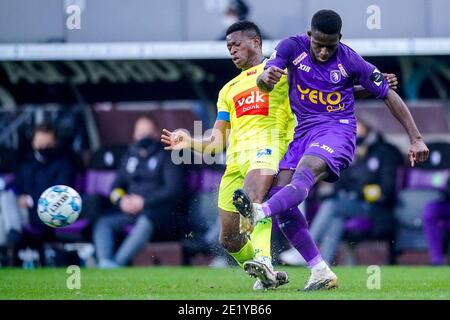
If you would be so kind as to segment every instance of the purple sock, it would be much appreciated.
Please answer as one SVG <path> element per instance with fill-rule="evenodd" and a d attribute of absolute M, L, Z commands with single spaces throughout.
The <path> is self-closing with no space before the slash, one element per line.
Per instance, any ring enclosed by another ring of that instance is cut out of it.
<path fill-rule="evenodd" d="M 307 168 L 296 169 L 291 182 L 280 190 L 261 206 L 267 217 L 274 216 L 287 211 L 292 208 L 296 207 L 304 201 L 315 182 L 315 177 L 312 171 Z"/>
<path fill-rule="evenodd" d="M 307 223 L 305 218 L 298 208 L 295 207 L 282 214 L 277 215 L 277 219 L 279 227 L 291 244 L 303 257 L 311 268 L 323 260 L 315 243 L 310 234 Z"/>
<path fill-rule="evenodd" d="M 308 226 L 305 218 L 298 208 L 294 207 L 280 214 L 276 217 L 279 227 L 285 236 L 303 257 L 307 262 L 309 267 L 311 268 L 323 260 L 316 245 L 313 240 L 308 229 Z M 273 187 L 269 192 L 268 197 L 273 196 L 283 188 L 279 187 Z"/>

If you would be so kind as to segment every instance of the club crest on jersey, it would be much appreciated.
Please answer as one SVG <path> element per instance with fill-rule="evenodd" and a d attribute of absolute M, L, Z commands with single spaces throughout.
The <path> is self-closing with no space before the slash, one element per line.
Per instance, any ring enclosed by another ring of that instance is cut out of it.
<path fill-rule="evenodd" d="M 330 73 L 330 79 L 333 83 L 337 83 L 341 80 L 342 76 L 341 78 L 341 72 L 338 70 L 332 70 Z"/>
<path fill-rule="evenodd" d="M 302 52 L 301 56 L 300 54 L 295 60 L 294 59 L 292 63 L 296 66 L 307 56 L 307 53 L 306 52 Z"/>
<path fill-rule="evenodd" d="M 245 115 L 260 115 L 267 116 L 269 113 L 269 94 L 261 92 L 256 86 L 247 90 L 236 95 L 233 99 L 235 106 L 236 113 L 236 117 L 238 118 Z"/>

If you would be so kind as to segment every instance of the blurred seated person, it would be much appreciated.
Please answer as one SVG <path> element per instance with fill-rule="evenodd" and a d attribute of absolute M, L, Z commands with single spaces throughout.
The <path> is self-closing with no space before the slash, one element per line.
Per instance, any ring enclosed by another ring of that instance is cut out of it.
<path fill-rule="evenodd" d="M 322 202 L 310 227 L 311 235 L 320 247 L 323 258 L 330 264 L 334 262 L 336 253 L 340 242 L 345 234 L 345 224 L 349 219 L 359 217 L 368 217 L 372 225 L 371 236 L 376 237 L 382 237 L 392 232 L 393 218 L 392 212 L 395 200 L 396 173 L 403 160 L 399 150 L 386 142 L 380 133 L 373 130 L 363 121 L 357 120 L 357 130 L 356 153 L 352 165 L 342 173 L 340 180 L 336 182 L 333 195 Z M 306 264 L 301 256 L 295 251 L 290 249 L 279 256 L 282 261 L 289 264 L 299 265 Z"/>
<path fill-rule="evenodd" d="M 160 133 L 155 121 L 150 116 L 142 116 L 136 121 L 134 129 L 134 142 L 129 148 L 123 159 L 112 187 L 110 198 L 118 211 L 99 218 L 94 227 L 93 236 L 99 268 L 110 268 L 126 266 L 138 251 L 157 234 L 163 234 L 169 238 L 175 235 L 178 221 L 176 216 L 175 206 L 183 190 L 183 173 L 181 166 L 173 164 L 170 152 L 166 152 L 159 141 Z M 132 228 L 116 251 L 116 240 L 123 238 L 126 228 L 131 224 Z"/>
<path fill-rule="evenodd" d="M 46 189 L 54 185 L 62 184 L 74 187 L 75 175 L 75 170 L 73 163 L 68 154 L 64 152 L 58 146 L 58 141 L 55 130 L 50 124 L 40 124 L 34 128 L 31 142 L 32 148 L 30 152 L 25 155 L 23 159 L 19 164 L 13 183 L 13 188 L 17 197 L 17 203 L 9 203 L 10 207 L 3 210 L 14 216 L 11 221 L 21 221 L 19 227 L 15 228 L 14 235 L 10 235 L 10 243 L 15 244 L 20 243 L 20 246 L 36 246 L 39 250 L 43 241 L 52 237 L 54 229 L 45 225 L 39 218 L 37 212 L 37 203 L 40 196 Z"/>
<path fill-rule="evenodd" d="M 428 245 L 431 264 L 437 266 L 444 264 L 444 249 L 443 245 L 446 231 L 450 231 L 450 178 L 449 178 L 443 201 L 433 202 L 427 204 L 424 209 L 423 218 L 423 223 L 425 235 Z"/>
<path fill-rule="evenodd" d="M 247 20 L 250 13 L 250 8 L 244 0 L 228 0 L 228 3 L 225 9 L 223 18 L 222 22 L 224 30 L 228 29 L 228 27 L 237 22 Z M 270 38 L 265 32 L 261 31 L 261 37 L 264 39 L 268 39 Z M 222 35 L 217 40 L 226 40 L 226 32 L 224 31 Z"/>

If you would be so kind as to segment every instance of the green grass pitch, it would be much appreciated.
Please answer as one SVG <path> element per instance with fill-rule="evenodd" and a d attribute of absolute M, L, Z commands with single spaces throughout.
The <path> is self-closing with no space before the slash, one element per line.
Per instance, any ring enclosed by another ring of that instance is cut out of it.
<path fill-rule="evenodd" d="M 290 267 L 278 268 L 288 271 L 290 278 L 290 283 L 275 290 L 260 292 L 252 292 L 253 279 L 237 268 L 215 269 L 204 267 L 163 267 L 127 268 L 110 270 L 88 269 L 81 269 L 80 289 L 68 289 L 67 282 L 69 275 L 65 268 L 24 270 L 20 269 L 0 269 L 0 299 L 121 299 L 194 300 L 198 299 L 205 300 L 213 299 L 236 300 L 249 299 L 253 300 L 278 299 L 288 300 L 297 299 L 303 300 L 312 299 L 430 299 L 450 299 L 450 267 L 412 267 L 380 266 L 380 289 L 367 289 L 368 278 L 373 274 L 368 272 L 366 267 L 337 267 L 333 269 L 339 278 L 340 288 L 336 290 L 315 292 L 297 292 L 298 288 L 303 287 L 310 273 L 306 268 Z"/>

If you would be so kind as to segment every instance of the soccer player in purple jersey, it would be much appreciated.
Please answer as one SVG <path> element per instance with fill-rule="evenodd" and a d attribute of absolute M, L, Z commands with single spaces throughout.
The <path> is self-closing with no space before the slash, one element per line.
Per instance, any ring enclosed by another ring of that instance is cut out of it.
<path fill-rule="evenodd" d="M 356 135 L 356 121 L 354 107 L 353 84 L 357 82 L 379 99 L 383 99 L 393 115 L 404 127 L 410 139 L 409 159 L 412 166 L 427 159 L 429 151 L 406 105 L 394 90 L 390 89 L 388 83 L 376 67 L 366 61 L 348 46 L 340 42 L 342 21 L 336 12 L 329 10 L 320 10 L 312 16 L 311 29 L 307 34 L 292 36 L 281 41 L 265 66 L 265 70 L 257 79 L 258 88 L 269 93 L 284 74 L 288 75 L 290 105 L 298 121 L 293 140 L 279 166 L 280 171 L 270 193 L 270 199 L 261 204 L 252 203 L 243 190 L 236 190 L 233 197 L 233 202 L 241 215 L 249 219 L 251 225 L 266 217 L 276 217 L 280 228 L 291 243 L 303 256 L 311 269 L 311 275 L 304 290 L 330 289 L 339 286 L 337 277 L 323 260 L 309 233 L 307 224 L 298 207 L 306 198 L 312 187 L 319 181 L 335 182 L 339 177 L 339 173 L 351 164 L 354 155 Z"/>

